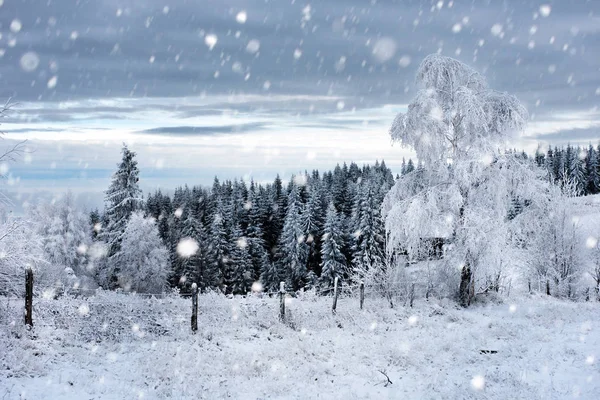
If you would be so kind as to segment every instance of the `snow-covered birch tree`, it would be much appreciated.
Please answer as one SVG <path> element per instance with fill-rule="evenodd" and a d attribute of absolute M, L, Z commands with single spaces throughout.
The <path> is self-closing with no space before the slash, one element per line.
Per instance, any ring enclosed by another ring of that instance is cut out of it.
<path fill-rule="evenodd" d="M 460 273 L 459 297 L 462 304 L 468 306 L 474 293 L 475 275 L 489 253 L 472 240 L 484 230 L 483 240 L 499 240 L 490 229 L 503 226 L 505 219 L 506 185 L 498 185 L 499 181 L 506 182 L 503 168 L 505 155 L 499 151 L 510 137 L 524 128 L 528 117 L 526 109 L 514 96 L 489 89 L 483 77 L 475 70 L 455 59 L 435 54 L 424 58 L 417 72 L 417 83 L 421 87 L 405 113 L 400 113 L 395 119 L 390 129 L 392 140 L 414 149 L 423 167 L 418 181 L 414 172 L 400 178 L 385 198 L 383 209 L 386 225 L 388 254 L 401 248 L 409 252 L 409 257 L 418 251 L 423 239 L 434 237 L 440 232 L 448 231 L 454 246 L 452 259 Z"/>

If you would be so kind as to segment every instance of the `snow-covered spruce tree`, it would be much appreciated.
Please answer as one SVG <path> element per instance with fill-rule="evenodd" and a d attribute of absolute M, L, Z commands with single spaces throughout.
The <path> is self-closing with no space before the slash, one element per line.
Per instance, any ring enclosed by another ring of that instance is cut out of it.
<path fill-rule="evenodd" d="M 182 238 L 178 244 L 176 251 L 181 267 L 181 273 L 184 278 L 179 280 L 181 286 L 186 288 L 186 292 L 191 286 L 195 282 L 200 290 L 204 290 L 211 284 L 211 274 L 207 271 L 206 248 L 207 235 L 203 225 L 191 209 L 187 214 L 185 221 L 183 221 Z"/>
<path fill-rule="evenodd" d="M 587 194 L 597 194 L 600 190 L 600 170 L 598 157 L 598 153 L 592 145 L 589 145 L 585 158 L 585 167 L 587 174 L 587 180 L 586 182 L 587 186 L 586 190 Z"/>
<path fill-rule="evenodd" d="M 306 238 L 307 248 L 307 268 L 314 273 L 319 270 L 318 265 L 321 261 L 320 253 L 322 244 L 321 237 L 323 228 L 324 218 L 322 207 L 323 201 L 323 194 L 321 188 L 320 182 L 316 181 L 311 181 L 310 190 L 308 197 L 308 201 L 304 205 L 301 215 L 303 231 Z"/>
<path fill-rule="evenodd" d="M 353 256 L 353 264 L 355 272 L 358 276 L 364 276 L 370 268 L 382 269 L 385 261 L 384 250 L 384 240 L 385 236 L 384 227 L 379 208 L 381 203 L 377 201 L 375 192 L 370 181 L 365 181 L 360 187 L 356 195 L 353 213 L 353 230 L 352 234 L 354 241 L 352 246 Z"/>
<path fill-rule="evenodd" d="M 248 246 L 248 250 L 252 259 L 252 280 L 259 280 L 261 272 L 264 267 L 264 263 L 268 261 L 268 255 L 265 246 L 263 227 L 262 222 L 264 218 L 264 210 L 261 203 L 259 195 L 253 182 L 252 183 L 248 195 L 248 200 L 245 206 L 248 212 L 247 220 L 248 224 L 246 230 L 246 238 Z"/>
<path fill-rule="evenodd" d="M 283 278 L 276 264 L 272 262 L 267 258 L 262 264 L 261 272 L 260 277 L 260 282 L 263 287 L 263 291 L 270 293 L 279 290 L 279 286 Z"/>
<path fill-rule="evenodd" d="M 523 130 L 528 117 L 527 111 L 515 97 L 489 89 L 483 77 L 477 72 L 459 61 L 439 55 L 430 55 L 423 60 L 417 72 L 417 82 L 421 87 L 405 113 L 400 113 L 395 119 L 390 129 L 392 140 L 413 148 L 423 166 L 422 182 L 416 182 L 412 177 L 420 174 L 410 173 L 400 179 L 386 197 L 383 208 L 386 225 L 388 254 L 402 248 L 411 256 L 420 249 L 422 239 L 439 236 L 436 230 L 449 231 L 454 245 L 450 260 L 461 266 L 460 271 L 459 300 L 465 306 L 469 305 L 473 297 L 476 277 L 489 253 L 479 246 L 482 239 L 504 242 L 504 238 L 495 236 L 494 228 L 504 228 L 510 195 L 498 191 L 506 189 L 507 185 L 500 185 L 505 179 L 499 158 L 505 158 L 498 150 L 513 133 Z"/>
<path fill-rule="evenodd" d="M 219 200 L 216 206 L 214 215 L 209 229 L 207 242 L 208 246 L 207 251 L 207 273 L 209 278 L 207 280 L 207 286 L 217 289 L 222 289 L 224 282 L 224 277 L 227 272 L 230 263 L 229 259 L 230 253 L 230 248 L 225 227 L 225 222 L 223 218 L 222 204 Z"/>
<path fill-rule="evenodd" d="M 253 282 L 253 274 L 252 259 L 248 250 L 248 240 L 242 235 L 242 231 L 239 223 L 234 226 L 232 234 L 231 253 L 231 265 L 229 274 L 226 278 L 228 293 L 245 295 L 249 292 Z"/>
<path fill-rule="evenodd" d="M 336 276 L 341 280 L 347 273 L 346 257 L 342 254 L 341 249 L 343 246 L 343 233 L 341 230 L 338 214 L 333 204 L 331 202 L 327 210 L 323 233 L 321 253 L 322 258 L 320 284 L 321 288 L 328 289 L 333 287 Z"/>
<path fill-rule="evenodd" d="M 119 251 L 113 255 L 113 259 L 116 264 L 116 271 L 118 271 L 118 280 L 119 286 L 128 291 L 143 293 L 162 293 L 167 286 L 168 266 L 168 251 L 161 241 L 154 218 L 145 218 L 142 212 L 137 211 L 131 215 L 123 235 Z"/>
<path fill-rule="evenodd" d="M 293 290 L 298 290 L 304 286 L 307 272 L 306 264 L 307 260 L 307 247 L 303 230 L 300 212 L 302 205 L 300 199 L 297 185 L 292 182 L 291 190 L 288 196 L 287 209 L 282 233 L 280 237 L 278 249 L 278 258 L 277 262 L 280 272 L 285 273 L 285 279 Z"/>
<path fill-rule="evenodd" d="M 98 275 L 100 283 L 113 289 L 117 287 L 118 267 L 114 257 L 119 252 L 126 227 L 132 213 L 142 208 L 142 193 L 139 187 L 139 171 L 135 157 L 135 153 L 129 150 L 127 146 L 123 144 L 122 153 L 122 160 L 112 178 L 111 184 L 105 194 L 105 215 L 108 223 L 101 231 L 99 236 L 107 245 L 107 259 Z"/>

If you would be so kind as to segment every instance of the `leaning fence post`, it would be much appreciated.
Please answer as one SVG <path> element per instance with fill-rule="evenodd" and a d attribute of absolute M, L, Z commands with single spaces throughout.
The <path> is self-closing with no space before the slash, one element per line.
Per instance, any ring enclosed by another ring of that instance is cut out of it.
<path fill-rule="evenodd" d="M 26 270 L 26 285 L 25 283 L 26 288 L 25 299 L 25 324 L 31 327 L 33 326 L 32 313 L 33 289 L 33 271 L 29 265 Z"/>
<path fill-rule="evenodd" d="M 364 282 L 361 281 L 360 284 L 360 310 L 364 309 L 363 308 L 364 300 Z"/>
<path fill-rule="evenodd" d="M 332 313 L 334 314 L 336 313 L 336 309 L 338 296 L 338 279 L 340 279 L 336 276 L 334 280 L 334 295 L 332 309 Z"/>
<path fill-rule="evenodd" d="M 280 289 L 279 293 L 280 301 L 280 315 L 279 317 L 281 322 L 285 321 L 285 282 L 280 282 Z"/>
<path fill-rule="evenodd" d="M 192 309 L 191 324 L 191 328 L 194 334 L 197 331 L 198 327 L 197 321 L 198 301 L 197 295 L 198 291 L 197 284 L 193 282 L 192 287 Z"/>

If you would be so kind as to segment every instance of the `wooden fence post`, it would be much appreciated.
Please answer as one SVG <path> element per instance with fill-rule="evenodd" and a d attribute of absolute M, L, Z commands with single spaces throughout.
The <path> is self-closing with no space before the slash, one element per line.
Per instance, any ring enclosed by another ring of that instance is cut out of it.
<path fill-rule="evenodd" d="M 197 284 L 193 282 L 192 287 L 192 307 L 191 326 L 192 332 L 194 333 L 198 330 L 197 318 L 198 304 L 198 300 L 197 296 L 198 292 Z"/>
<path fill-rule="evenodd" d="M 280 321 L 284 322 L 285 320 L 285 293 L 286 295 L 285 288 L 285 282 L 280 282 L 280 289 L 279 293 L 280 301 L 280 316 L 279 314 Z"/>
<path fill-rule="evenodd" d="M 334 280 L 334 295 L 332 309 L 332 313 L 335 314 L 336 314 L 336 310 L 338 295 L 338 282 L 339 278 L 336 276 Z"/>
<path fill-rule="evenodd" d="M 33 292 L 33 271 L 29 265 L 26 270 L 26 282 L 25 287 L 26 285 L 25 302 L 25 324 L 31 327 L 33 326 L 32 312 Z"/>
<path fill-rule="evenodd" d="M 364 300 L 364 282 L 361 281 L 360 284 L 360 310 L 364 309 L 363 308 Z"/>

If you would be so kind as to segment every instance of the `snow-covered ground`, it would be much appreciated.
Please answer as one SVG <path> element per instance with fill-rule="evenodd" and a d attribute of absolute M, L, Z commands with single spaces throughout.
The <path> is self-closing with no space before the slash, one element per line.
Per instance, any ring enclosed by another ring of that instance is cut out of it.
<path fill-rule="evenodd" d="M 383 300 L 366 298 L 365 309 L 360 312 L 356 298 L 339 298 L 337 316 L 331 313 L 331 298 L 309 295 L 288 300 L 288 324 L 278 322 L 278 302 L 276 298 L 227 298 L 216 295 L 201 295 L 199 303 L 199 332 L 194 335 L 190 330 L 191 300 L 174 297 L 159 300 L 108 293 L 86 299 L 35 300 L 34 331 L 26 332 L 22 325 L 21 301 L 0 298 L 0 399 L 29 399 L 226 398 L 254 399 L 281 398 L 505 399 L 600 399 L 600 302 L 577 303 L 538 296 L 483 302 L 464 310 L 447 300 L 417 300 L 414 307 L 390 309 Z M 481 353 L 483 349 L 498 353 Z"/>

